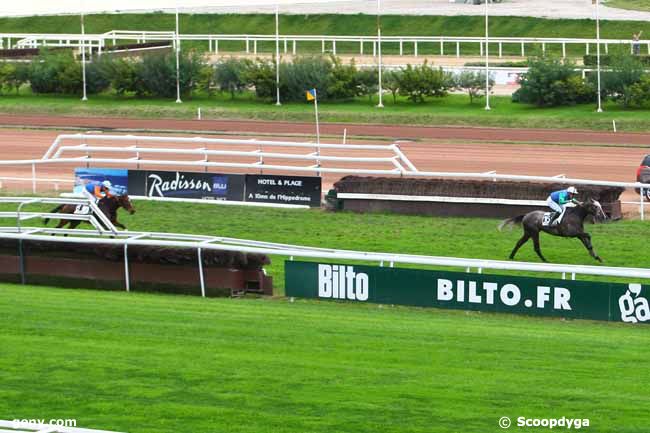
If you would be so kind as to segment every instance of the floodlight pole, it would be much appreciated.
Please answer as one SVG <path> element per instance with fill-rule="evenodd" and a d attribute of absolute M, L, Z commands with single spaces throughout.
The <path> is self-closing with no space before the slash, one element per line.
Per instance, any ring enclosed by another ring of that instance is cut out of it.
<path fill-rule="evenodd" d="M 182 103 L 180 89 L 180 50 L 179 27 L 179 15 L 178 4 L 176 4 L 175 13 L 175 17 L 176 29 L 175 33 L 176 41 L 176 78 L 177 98 L 176 103 Z"/>
<path fill-rule="evenodd" d="M 486 101 L 485 110 L 491 110 L 489 102 L 489 42 L 488 33 L 489 17 L 488 13 L 489 9 L 488 6 L 489 0 L 485 0 L 485 69 L 486 81 L 485 85 L 486 95 Z"/>
<path fill-rule="evenodd" d="M 276 25 L 276 105 L 279 106 L 281 105 L 280 96 L 280 59 L 279 36 L 279 5 L 276 5 L 275 23 Z"/>
<path fill-rule="evenodd" d="M 601 74 L 600 51 L 600 37 L 599 14 L 599 6 L 600 0 L 595 0 L 596 4 L 596 12 L 597 48 L 597 85 L 598 89 L 597 94 L 597 99 L 598 105 L 597 112 L 602 112 L 601 89 Z"/>
<path fill-rule="evenodd" d="M 377 0 L 377 28 L 378 40 L 377 38 L 378 50 L 378 95 L 379 101 L 377 107 L 382 108 L 384 107 L 383 100 L 382 77 L 382 60 L 381 37 L 381 27 L 380 23 L 381 9 L 381 0 Z"/>
<path fill-rule="evenodd" d="M 86 69 L 86 61 L 85 50 L 86 52 L 85 33 L 84 14 L 83 7 L 83 3 L 82 1 L 81 20 L 81 35 L 82 35 L 80 43 L 82 62 L 82 72 L 83 92 L 82 101 L 88 101 L 87 94 Z"/>

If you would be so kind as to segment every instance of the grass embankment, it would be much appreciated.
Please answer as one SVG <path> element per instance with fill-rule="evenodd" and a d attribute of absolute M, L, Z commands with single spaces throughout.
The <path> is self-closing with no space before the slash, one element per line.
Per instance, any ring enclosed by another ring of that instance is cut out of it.
<path fill-rule="evenodd" d="M 222 236 L 291 244 L 354 250 L 505 260 L 522 233 L 520 228 L 498 232 L 496 228 L 499 220 L 474 218 L 438 218 L 384 214 L 331 213 L 320 210 L 287 210 L 195 204 L 168 203 L 137 201 L 137 213 L 131 216 L 121 212 L 119 220 L 133 231 L 157 231 Z M 650 235 L 650 225 L 640 221 L 623 221 L 614 223 L 588 226 L 586 230 L 592 234 L 595 248 L 609 266 L 647 267 L 650 263 L 645 241 Z M 579 240 L 541 235 L 541 245 L 547 259 L 556 263 L 597 265 Z M 274 285 L 281 289 L 284 283 L 283 257 L 272 257 L 272 265 L 266 269 L 274 278 Z M 517 256 L 517 260 L 539 262 L 531 243 L 523 246 Z M 31 205 L 22 209 L 49 209 L 41 206 Z M 15 210 L 15 205 L 4 205 L 3 210 Z M 1 224 L 15 224 L 10 220 L 1 220 Z"/>
<path fill-rule="evenodd" d="M 650 372 L 642 367 L 647 359 L 650 336 L 646 327 L 407 308 L 380 308 L 376 306 L 277 300 L 233 300 L 24 287 L 1 284 L 0 289 L 0 335 L 2 386 L 0 410 L 4 418 L 74 418 L 79 426 L 138 433 L 181 433 L 221 431 L 234 433 L 427 432 L 502 432 L 497 423 L 501 416 L 539 418 L 590 418 L 590 430 L 602 433 L 642 433 L 647 432 Z M 528 427 L 531 432 L 549 431 Z"/>
<path fill-rule="evenodd" d="M 479 16 L 403 16 L 387 15 L 382 17 L 382 35 L 387 36 L 484 36 L 484 19 Z M 491 17 L 489 25 L 491 37 L 542 37 L 595 38 L 595 26 L 593 20 L 549 19 L 522 17 Z M 282 15 L 280 21 L 280 33 L 287 35 L 311 34 L 316 35 L 376 35 L 376 17 L 372 15 L 327 15 Z M 261 14 L 224 14 L 181 14 L 180 25 L 181 33 L 210 34 L 275 34 L 275 15 Z M 154 13 L 150 14 L 96 14 L 87 16 L 85 21 L 86 33 L 102 33 L 112 30 L 165 30 L 174 31 L 174 14 Z M 79 33 L 79 16 L 38 16 L 17 18 L 0 18 L 0 32 L 41 33 Z M 601 38 L 630 39 L 633 32 L 642 30 L 650 35 L 650 23 L 641 21 L 613 21 L 601 20 Z M 321 52 L 321 42 L 299 42 L 298 53 Z M 337 53 L 359 53 L 359 43 L 337 43 Z M 440 44 L 419 44 L 418 53 L 423 54 L 440 54 Z M 231 51 L 243 51 L 244 43 L 220 41 L 220 50 Z M 520 47 L 517 43 L 503 46 L 505 55 L 520 55 Z M 461 49 L 462 54 L 475 54 L 479 52 L 478 44 L 462 44 Z M 385 54 L 399 53 L 398 43 L 385 43 L 381 45 Z M 584 46 L 570 46 L 568 54 L 579 56 L 584 55 Z M 258 44 L 258 51 L 274 52 L 274 42 Z M 208 50 L 208 43 L 188 43 L 183 46 Z M 456 43 L 445 44 L 445 53 L 455 55 Z M 527 54 L 541 51 L 541 46 L 528 45 Z M 405 53 L 413 54 L 413 44 L 404 44 Z M 561 46 L 547 46 L 548 51 L 561 53 Z M 498 49 L 496 43 L 490 50 L 495 54 Z M 368 43 L 365 52 L 372 52 L 372 47 Z"/>
<path fill-rule="evenodd" d="M 538 108 L 529 105 L 513 103 L 509 97 L 490 97 L 491 111 L 484 110 L 484 100 L 470 104 L 467 95 L 454 95 L 420 104 L 413 104 L 400 97 L 395 105 L 391 96 L 387 95 L 384 99 L 385 109 L 376 109 L 377 99 L 361 98 L 350 102 L 334 103 L 319 103 L 319 115 L 322 122 L 376 123 L 410 125 L 455 125 L 530 128 L 572 128 L 600 130 L 612 130 L 612 120 L 616 120 L 617 129 L 621 131 L 650 131 L 650 118 L 647 110 L 624 109 L 613 103 L 604 104 L 604 113 L 595 113 L 595 105 L 589 104 L 570 107 Z M 20 95 L 5 95 L 0 98 L 0 114 L 43 114 L 79 116 L 195 119 L 200 106 L 203 119 L 246 119 L 314 122 L 313 105 L 308 103 L 285 103 L 279 107 L 274 104 L 257 101 L 247 94 L 232 99 L 223 96 L 205 97 L 200 95 L 190 99 L 185 99 L 183 104 L 176 104 L 174 100 L 123 98 L 110 95 L 90 96 L 86 103 L 74 96 L 35 96 L 26 91 Z"/>
<path fill-rule="evenodd" d="M 646 0 L 608 0 L 603 3 L 609 7 L 625 9 L 632 10 L 646 11 L 650 11 L 650 1 Z"/>

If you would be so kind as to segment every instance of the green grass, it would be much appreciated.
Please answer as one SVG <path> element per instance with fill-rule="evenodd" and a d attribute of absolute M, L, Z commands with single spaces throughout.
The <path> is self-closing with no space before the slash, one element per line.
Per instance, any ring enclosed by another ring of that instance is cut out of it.
<path fill-rule="evenodd" d="M 646 11 L 650 11 L 650 1 L 646 0 L 608 0 L 604 3 L 609 7 L 618 8 L 632 10 Z"/>
<path fill-rule="evenodd" d="M 457 125 L 526 128 L 575 128 L 601 130 L 611 130 L 612 120 L 616 120 L 618 129 L 622 131 L 650 131 L 650 117 L 647 110 L 624 109 L 613 103 L 605 103 L 604 113 L 596 114 L 594 105 L 589 104 L 570 107 L 540 108 L 524 104 L 513 103 L 509 97 L 490 97 L 492 111 L 484 111 L 484 100 L 470 104 L 467 95 L 452 95 L 441 99 L 433 99 L 421 104 L 413 104 L 400 97 L 395 105 L 391 96 L 384 97 L 385 109 L 376 109 L 377 99 L 361 98 L 350 102 L 334 103 L 319 103 L 319 115 L 322 122 L 339 122 L 418 125 Z M 197 109 L 201 108 L 203 119 L 247 119 L 313 122 L 313 106 L 308 103 L 285 103 L 279 107 L 272 103 L 259 102 L 249 94 L 243 94 L 232 100 L 227 96 L 204 97 L 200 95 L 176 105 L 175 100 L 123 98 L 110 95 L 90 96 L 86 103 L 74 96 L 38 96 L 25 92 L 20 95 L 5 95 L 0 98 L 0 114 L 44 114 L 107 117 L 165 118 L 196 119 Z"/>
<path fill-rule="evenodd" d="M 386 15 L 382 17 L 382 34 L 386 36 L 395 35 L 405 36 L 432 35 L 457 36 L 480 36 L 484 34 L 484 19 L 478 16 L 405 16 Z M 592 20 L 576 20 L 566 19 L 552 20 L 524 17 L 490 17 L 490 34 L 496 37 L 552 37 L 595 38 L 595 26 Z M 366 35 L 376 35 L 376 17 L 372 15 L 282 15 L 280 21 L 281 34 Z M 182 33 L 211 34 L 275 34 L 275 21 L 273 15 L 255 14 L 235 15 L 181 14 L 180 26 Z M 154 13 L 150 14 L 95 14 L 86 17 L 85 24 L 87 33 L 102 33 L 112 30 L 171 30 L 175 28 L 173 14 Z M 38 17 L 0 18 L 0 32 L 71 33 L 79 33 L 79 16 L 36 16 Z M 643 30 L 650 34 L 650 23 L 641 21 L 612 21 L 602 20 L 601 25 L 601 37 L 613 39 L 630 39 L 633 32 Z M 337 45 L 337 52 L 358 53 L 359 43 L 342 43 Z M 309 43 L 302 42 L 298 44 L 299 52 L 320 51 L 321 42 Z M 439 44 L 420 44 L 419 53 L 429 54 L 439 52 Z M 243 50 L 244 44 L 221 41 L 220 50 Z M 462 44 L 462 53 L 478 53 L 478 44 Z M 520 47 L 516 44 L 504 46 L 505 54 L 519 55 Z M 570 54 L 584 55 L 584 46 L 569 46 Z M 185 43 L 184 47 L 208 49 L 207 43 Z M 398 44 L 384 44 L 385 53 L 398 52 Z M 271 52 L 275 49 L 273 43 L 259 45 L 258 50 Z M 446 51 L 451 54 L 455 44 L 447 44 Z M 541 46 L 530 46 L 526 49 L 539 50 Z M 559 53 L 561 46 L 550 48 Z M 406 43 L 406 50 L 413 50 L 410 45 Z M 369 45 L 365 51 L 371 50 Z"/>
<path fill-rule="evenodd" d="M 331 213 L 320 210 L 296 210 L 253 208 L 241 206 L 223 206 L 204 204 L 186 204 L 137 201 L 137 213 L 131 216 L 121 212 L 120 219 L 132 231 L 158 231 L 221 236 L 310 246 L 380 252 L 405 253 L 440 256 L 505 260 L 521 234 L 521 229 L 497 231 L 498 220 L 475 218 L 438 218 L 384 214 Z M 641 221 L 621 221 L 614 223 L 588 226 L 587 231 L 591 233 L 596 251 L 603 257 L 607 266 L 647 267 L 650 258 L 645 241 L 650 235 L 650 225 Z M 542 235 L 541 242 L 546 258 L 552 262 L 572 264 L 597 264 L 578 240 Z M 282 294 L 285 257 L 272 257 L 272 264 L 266 269 L 274 278 L 274 284 Z M 517 256 L 517 260 L 539 262 L 531 243 L 523 246 Z M 48 208 L 32 205 L 24 207 L 25 211 Z M 3 205 L 0 210 L 16 209 L 15 205 Z M 1 220 L 0 224 L 13 225 L 12 220 Z"/>
<path fill-rule="evenodd" d="M 75 418 L 80 426 L 138 433 L 248 432 L 373 433 L 377 432 L 416 433 L 498 432 L 497 421 L 502 416 L 590 418 L 590 431 L 602 433 L 647 433 L 650 373 L 646 367 L 650 337 L 647 328 L 589 322 L 536 319 L 498 315 L 330 303 L 277 300 L 200 299 L 192 297 L 62 290 L 1 284 L 0 289 L 0 369 L 3 373 L 0 410 L 4 418 Z M 530 428 L 531 432 L 549 431 Z"/>

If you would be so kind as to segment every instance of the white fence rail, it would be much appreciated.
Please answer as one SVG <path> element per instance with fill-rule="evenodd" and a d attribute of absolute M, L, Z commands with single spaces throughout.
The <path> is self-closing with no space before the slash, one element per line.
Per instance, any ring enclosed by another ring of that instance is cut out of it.
<path fill-rule="evenodd" d="M 87 222 L 93 226 L 98 233 L 116 235 L 117 230 L 110 220 L 99 208 L 92 197 L 78 198 L 53 198 L 31 197 L 0 197 L 0 203 L 12 203 L 19 204 L 15 212 L 0 212 L 0 218 L 10 218 L 16 220 L 16 229 L 21 233 L 23 221 L 39 218 L 40 219 L 74 220 Z M 52 204 L 82 206 L 86 206 L 90 212 L 86 214 L 66 214 L 46 212 L 25 212 L 21 210 L 25 206 L 35 204 Z"/>
<path fill-rule="evenodd" d="M 36 228 L 22 231 L 14 227 L 0 227 L 0 238 L 31 241 L 62 242 L 80 244 L 99 244 L 118 245 L 124 247 L 125 290 L 130 291 L 128 251 L 129 245 L 189 248 L 197 250 L 197 262 L 199 274 L 201 295 L 205 296 L 205 287 L 202 250 L 217 250 L 287 256 L 292 260 L 297 257 L 309 259 L 339 260 L 356 260 L 372 262 L 379 262 L 381 266 L 387 264 L 392 268 L 396 263 L 448 267 L 456 267 L 465 268 L 468 273 L 474 268 L 481 274 L 485 269 L 496 270 L 559 273 L 565 280 L 568 274 L 573 280 L 578 275 L 604 276 L 643 279 L 650 279 L 650 269 L 619 267 L 612 267 L 521 262 L 430 256 L 344 250 L 309 247 L 231 238 L 225 237 L 190 235 L 184 234 L 147 232 L 118 232 L 116 236 L 107 238 L 90 230 L 75 230 Z M 51 236 L 65 234 L 69 236 Z"/>
<path fill-rule="evenodd" d="M 288 35 L 232 34 L 179 34 L 177 38 L 181 41 L 197 41 L 207 43 L 209 51 L 219 54 L 219 42 L 232 41 L 241 43 L 241 51 L 258 55 L 258 43 L 279 43 L 284 53 L 298 54 L 298 43 L 320 43 L 322 53 L 330 52 L 337 55 L 337 44 L 346 43 L 358 43 L 360 55 L 368 54 L 366 45 L 371 45 L 372 56 L 378 55 L 378 36 L 342 35 Z M 101 34 L 43 34 L 21 33 L 0 33 L 0 48 L 33 48 L 41 46 L 69 47 L 80 46 L 97 49 L 101 53 L 111 42 L 114 46 L 120 41 L 136 41 L 140 43 L 156 41 L 170 41 L 175 45 L 175 33 L 167 31 L 139 31 L 114 30 Z M 412 47 L 412 55 L 419 56 L 424 45 L 435 46 L 441 56 L 452 54 L 460 58 L 461 53 L 461 44 L 477 44 L 482 57 L 485 44 L 485 37 L 432 36 L 382 36 L 381 43 L 399 46 L 399 55 L 404 55 L 408 48 Z M 582 45 L 586 55 L 594 52 L 598 40 L 587 38 L 545 38 L 523 37 L 489 37 L 489 44 L 498 46 L 495 54 L 502 58 L 504 46 L 517 46 L 517 54 L 526 57 L 526 47 L 533 45 L 541 46 L 542 52 L 546 52 L 548 46 L 559 46 L 563 57 L 567 57 L 567 46 Z M 628 46 L 632 54 L 636 42 L 630 39 L 600 39 L 603 50 L 607 54 L 611 45 Z M 644 46 L 650 55 L 650 40 L 642 40 L 637 43 Z M 449 51 L 449 45 L 455 48 Z"/>
<path fill-rule="evenodd" d="M 41 181 L 37 175 L 37 167 L 60 164 L 99 164 L 123 167 L 138 166 L 171 166 L 200 168 L 206 170 L 210 168 L 234 168 L 320 174 L 326 173 L 379 175 L 458 179 L 474 179 L 561 183 L 579 185 L 593 185 L 640 189 L 639 208 L 641 219 L 645 219 L 645 206 L 644 195 L 650 185 L 637 182 L 622 182 L 549 176 L 515 175 L 492 172 L 445 172 L 419 171 L 411 162 L 397 144 L 385 145 L 360 145 L 321 143 L 302 143 L 278 141 L 222 139 L 195 137 L 166 137 L 123 135 L 64 134 L 58 136 L 41 159 L 0 161 L 0 168 L 4 166 L 31 166 L 32 176 L 22 179 L 32 182 L 33 191 L 36 191 L 36 184 Z M 325 167 L 320 164 L 325 158 L 319 154 L 321 149 L 356 150 L 380 150 L 394 152 L 391 158 L 375 158 L 344 156 L 332 158 L 336 162 L 373 162 L 385 164 L 391 161 L 394 167 L 390 169 L 365 169 L 354 167 Z M 258 146 L 257 152 L 225 151 L 212 151 L 204 147 L 208 144 L 218 144 L 232 146 Z M 312 152 L 286 158 L 286 153 L 263 152 L 264 147 L 288 147 L 308 149 Z M 156 148 L 143 148 L 139 143 L 151 142 L 204 145 L 203 147 L 191 150 L 178 147 Z M 270 164 L 264 159 L 264 155 L 270 155 L 282 159 L 304 160 L 317 163 L 312 165 L 304 166 L 280 164 Z M 199 160 L 153 159 L 142 158 L 142 153 L 162 154 L 171 156 L 193 154 L 203 157 Z M 240 156 L 243 155 L 254 157 L 257 161 L 244 163 L 210 160 L 209 156 Z M 130 154 L 134 157 L 118 157 L 108 158 L 91 156 L 100 152 Z M 139 144 L 128 146 L 98 146 L 99 143 L 125 141 Z M 69 157 L 62 157 L 63 153 L 68 151 L 84 152 L 85 156 Z M 65 140 L 82 141 L 80 145 L 69 146 L 61 144 Z M 93 146 L 88 145 L 87 141 L 93 141 Z"/>

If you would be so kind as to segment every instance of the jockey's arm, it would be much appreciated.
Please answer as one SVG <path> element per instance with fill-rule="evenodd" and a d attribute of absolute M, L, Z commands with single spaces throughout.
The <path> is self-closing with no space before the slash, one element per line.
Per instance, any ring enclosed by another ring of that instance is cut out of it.
<path fill-rule="evenodd" d="M 99 199 L 103 198 L 102 189 L 101 191 L 101 186 L 97 185 L 94 188 L 93 194 L 95 198 Z"/>

